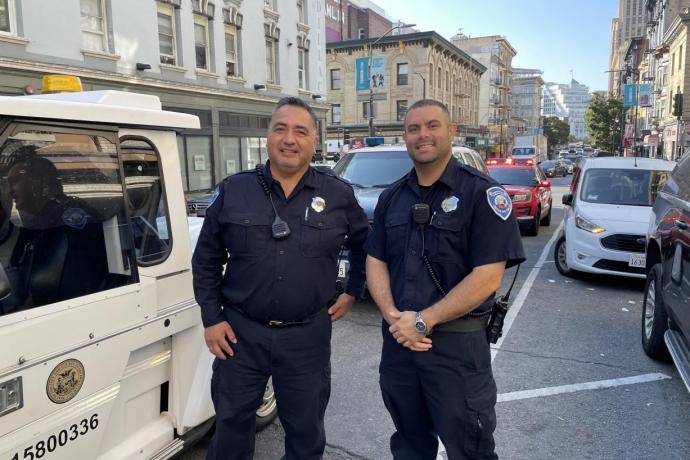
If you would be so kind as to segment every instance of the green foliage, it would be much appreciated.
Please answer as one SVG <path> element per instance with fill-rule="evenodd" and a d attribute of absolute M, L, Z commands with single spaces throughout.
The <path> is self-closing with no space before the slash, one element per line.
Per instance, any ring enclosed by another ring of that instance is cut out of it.
<path fill-rule="evenodd" d="M 612 152 L 621 144 L 621 131 L 620 118 L 623 114 L 623 104 L 622 100 L 606 95 L 595 93 L 585 113 L 585 121 L 587 130 L 594 144 L 599 148 Z"/>
<path fill-rule="evenodd" d="M 553 147 L 567 143 L 570 133 L 570 128 L 568 123 L 555 117 L 544 117 L 542 123 L 544 134 L 548 140 L 548 146 Z"/>

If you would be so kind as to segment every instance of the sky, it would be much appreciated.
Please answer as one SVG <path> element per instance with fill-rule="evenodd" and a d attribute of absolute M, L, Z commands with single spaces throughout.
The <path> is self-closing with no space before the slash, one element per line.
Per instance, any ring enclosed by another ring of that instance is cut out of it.
<path fill-rule="evenodd" d="M 421 31 L 435 31 L 448 39 L 460 31 L 470 36 L 501 35 L 506 37 L 517 53 L 512 63 L 513 67 L 537 68 L 544 71 L 543 77 L 546 82 L 568 83 L 572 75 L 575 80 L 589 86 L 590 91 L 608 90 L 608 65 L 610 45 L 611 21 L 618 13 L 618 0 L 612 0 L 389 0 L 372 0 L 385 10 L 389 19 L 418 24 L 415 28 Z"/>

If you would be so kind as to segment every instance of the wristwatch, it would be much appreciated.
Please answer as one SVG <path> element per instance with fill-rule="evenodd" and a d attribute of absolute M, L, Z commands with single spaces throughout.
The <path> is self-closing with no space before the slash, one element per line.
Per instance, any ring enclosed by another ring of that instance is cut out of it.
<path fill-rule="evenodd" d="M 425 336 L 429 333 L 426 322 L 424 320 L 421 315 L 421 311 L 416 313 L 415 324 L 415 328 L 417 332 L 421 335 Z"/>

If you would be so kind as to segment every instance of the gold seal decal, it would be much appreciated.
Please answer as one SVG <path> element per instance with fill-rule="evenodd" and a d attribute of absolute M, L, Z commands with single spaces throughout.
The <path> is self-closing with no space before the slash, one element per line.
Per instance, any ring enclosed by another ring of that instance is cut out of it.
<path fill-rule="evenodd" d="M 60 363 L 53 369 L 48 378 L 46 385 L 47 394 L 50 400 L 55 403 L 60 404 L 67 402 L 74 398 L 82 387 L 85 376 L 85 370 L 83 365 L 79 360 L 73 359 L 69 359 Z"/>

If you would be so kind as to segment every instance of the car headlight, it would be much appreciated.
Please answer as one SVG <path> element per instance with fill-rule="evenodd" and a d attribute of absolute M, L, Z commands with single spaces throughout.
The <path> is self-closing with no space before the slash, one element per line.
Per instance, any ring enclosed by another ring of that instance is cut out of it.
<path fill-rule="evenodd" d="M 531 201 L 532 196 L 531 193 L 524 193 L 520 194 L 515 194 L 512 198 L 513 203 L 517 202 L 527 202 Z"/>
<path fill-rule="evenodd" d="M 576 215 L 575 220 L 576 226 L 579 228 L 592 233 L 598 234 L 606 231 L 606 229 L 586 219 L 579 215 Z"/>

